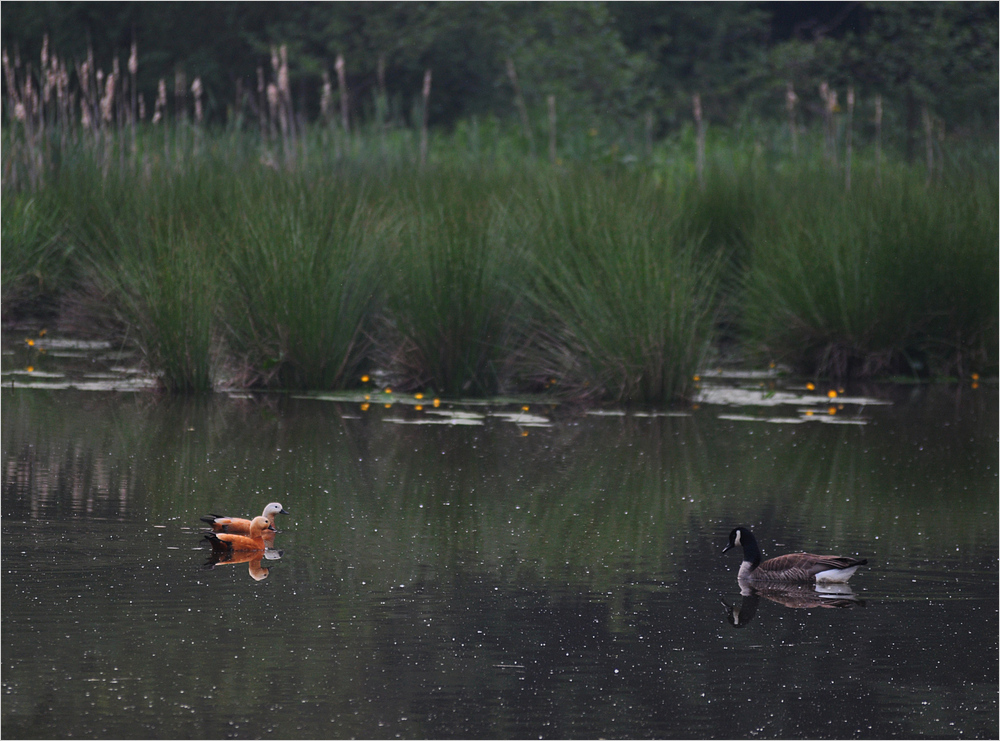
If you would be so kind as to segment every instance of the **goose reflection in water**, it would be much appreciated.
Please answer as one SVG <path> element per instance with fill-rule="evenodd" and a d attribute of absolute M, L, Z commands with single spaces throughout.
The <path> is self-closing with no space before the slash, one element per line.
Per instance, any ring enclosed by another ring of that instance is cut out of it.
<path fill-rule="evenodd" d="M 263 566 L 263 561 L 279 560 L 284 551 L 270 548 L 262 551 L 236 551 L 229 553 L 214 552 L 204 567 L 207 571 L 221 565 L 234 565 L 244 563 L 248 563 L 249 575 L 256 581 L 260 581 L 268 577 L 270 569 Z"/>
<path fill-rule="evenodd" d="M 720 596 L 720 600 L 727 610 L 727 621 L 736 628 L 742 628 L 751 621 L 762 597 L 789 608 L 844 608 L 865 607 L 864 600 L 859 599 L 847 584 L 840 583 L 754 586 L 741 581 L 741 600 L 739 604 L 729 604 Z"/>

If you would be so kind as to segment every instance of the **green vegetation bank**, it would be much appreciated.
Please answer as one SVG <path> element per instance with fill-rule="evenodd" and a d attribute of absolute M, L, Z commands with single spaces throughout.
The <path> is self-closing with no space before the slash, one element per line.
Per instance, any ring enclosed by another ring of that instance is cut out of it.
<path fill-rule="evenodd" d="M 784 79 L 777 103 L 766 80 L 752 75 L 733 88 L 720 85 L 719 70 L 760 69 L 733 51 L 679 74 L 687 89 L 654 80 L 681 63 L 636 30 L 641 6 L 545 6 L 516 40 L 501 33 L 489 65 L 509 87 L 502 93 L 451 94 L 440 66 L 419 78 L 409 104 L 387 81 L 395 67 L 375 55 L 375 82 L 365 108 L 358 76 L 322 74 L 318 102 L 308 92 L 311 46 L 273 46 L 250 86 L 234 71 L 232 105 L 210 88 L 211 63 L 188 86 L 157 84 L 155 99 L 145 99 L 141 53 L 103 69 L 92 51 L 69 65 L 46 46 L 34 64 L 6 55 L 3 136 L 2 272 L 4 322 L 28 318 L 134 342 L 168 389 L 198 392 L 221 386 L 321 389 L 354 387 L 367 375 L 398 388 L 461 396 L 544 390 L 567 398 L 655 403 L 684 397 L 701 365 L 725 357 L 780 362 L 817 377 L 958 376 L 996 372 L 998 284 L 997 217 L 996 86 L 968 71 L 965 88 L 945 91 L 956 67 L 934 59 L 917 69 L 896 52 L 902 73 L 886 89 L 838 64 L 814 93 Z M 950 45 L 989 49 L 997 40 L 973 23 L 987 4 L 899 11 L 864 4 L 864 32 L 758 44 L 764 55 L 850 50 L 879 36 L 893 17 L 902 36 L 931 24 Z M 557 60 L 594 60 L 551 40 L 566 28 L 612 30 L 607 71 L 565 72 Z M 685 11 L 692 29 L 766 16 L 766 5 L 737 5 L 713 20 L 694 4 Z M 444 33 L 445 6 L 429 5 L 425 29 L 436 40 Z M 388 22 L 387 7 L 349 4 L 369 24 Z M 469 5 L 449 18 L 459 28 L 464 14 L 514 12 L 509 6 Z M 295 12 L 319 13 L 346 6 L 302 3 Z M 659 90 L 661 98 L 619 96 L 638 89 Z M 9 12 L 28 13 L 17 3 L 4 4 L 5 45 Z M 282 26 L 289 39 L 313 25 Z M 476 55 L 456 56 L 458 70 Z"/>

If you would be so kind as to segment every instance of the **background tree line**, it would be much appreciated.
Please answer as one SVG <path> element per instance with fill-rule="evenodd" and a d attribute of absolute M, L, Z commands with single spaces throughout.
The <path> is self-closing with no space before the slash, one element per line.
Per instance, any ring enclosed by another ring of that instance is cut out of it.
<path fill-rule="evenodd" d="M 745 118 L 784 120 L 788 85 L 799 95 L 801 117 L 819 116 L 823 106 L 818 91 L 823 82 L 842 93 L 852 85 L 860 101 L 884 98 L 887 124 L 901 126 L 914 138 L 926 107 L 949 134 L 996 134 L 998 115 L 998 4 L 990 2 L 922 3 L 750 3 L 564 3 L 308 2 L 288 3 L 3 2 L 2 45 L 14 62 L 37 65 L 46 35 L 50 52 L 77 66 L 92 49 L 96 65 L 109 70 L 116 56 L 123 67 L 134 41 L 140 54 L 136 84 L 150 111 L 161 77 L 172 87 L 179 72 L 202 81 L 207 119 L 232 123 L 234 113 L 264 102 L 254 99 L 260 68 L 268 70 L 273 47 L 287 44 L 289 80 L 298 115 L 311 119 L 319 113 L 324 74 L 336 90 L 335 59 L 342 54 L 351 121 L 368 120 L 381 99 L 397 122 L 410 123 L 419 102 L 425 70 L 433 70 L 433 87 L 428 110 L 431 126 L 451 126 L 472 115 L 518 116 L 518 102 L 531 117 L 544 116 L 549 96 L 556 96 L 561 123 L 590 126 L 599 121 L 648 117 L 661 132 L 691 118 L 691 95 L 699 93 L 707 120 L 730 124 Z"/>

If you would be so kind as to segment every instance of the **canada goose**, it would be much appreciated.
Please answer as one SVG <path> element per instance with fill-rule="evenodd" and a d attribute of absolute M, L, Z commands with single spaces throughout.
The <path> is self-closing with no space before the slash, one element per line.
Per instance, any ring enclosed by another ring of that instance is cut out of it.
<path fill-rule="evenodd" d="M 750 530 L 744 527 L 739 527 L 730 532 L 728 545 L 724 548 L 723 553 L 738 545 L 742 546 L 744 555 L 738 574 L 739 581 L 761 582 L 847 582 L 859 566 L 866 564 L 868 560 L 836 556 L 823 556 L 806 553 L 797 553 L 780 556 L 762 562 L 762 555 L 756 540 Z"/>
<path fill-rule="evenodd" d="M 251 523 L 250 519 L 220 516 L 211 514 L 201 518 L 201 520 L 210 524 L 214 532 L 244 535 L 249 535 Z M 275 514 L 289 514 L 280 503 L 272 502 L 265 506 L 261 516 L 267 519 L 270 526 L 275 527 Z M 264 534 L 265 539 L 273 539 L 273 532 Z"/>
<path fill-rule="evenodd" d="M 214 552 L 226 554 L 236 551 L 265 551 L 266 546 L 263 533 L 270 530 L 273 534 L 273 528 L 264 516 L 258 516 L 251 523 L 248 535 L 209 532 L 204 536 L 211 544 Z"/>

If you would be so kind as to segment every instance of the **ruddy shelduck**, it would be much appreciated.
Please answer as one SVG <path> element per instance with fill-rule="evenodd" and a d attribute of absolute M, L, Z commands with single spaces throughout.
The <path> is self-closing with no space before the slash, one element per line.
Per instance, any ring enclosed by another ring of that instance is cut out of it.
<path fill-rule="evenodd" d="M 201 518 L 201 520 L 210 524 L 215 532 L 245 535 L 250 535 L 251 519 L 220 516 L 212 514 Z M 274 528 L 276 514 L 289 514 L 280 503 L 272 502 L 265 506 L 261 516 L 267 519 L 270 526 Z"/>
<path fill-rule="evenodd" d="M 231 553 L 237 551 L 264 551 L 266 547 L 264 533 L 269 531 L 273 534 L 274 530 L 265 517 L 260 516 L 251 521 L 248 535 L 244 535 L 232 533 L 219 533 L 211 532 L 205 534 L 205 539 L 209 540 L 215 553 Z"/>

